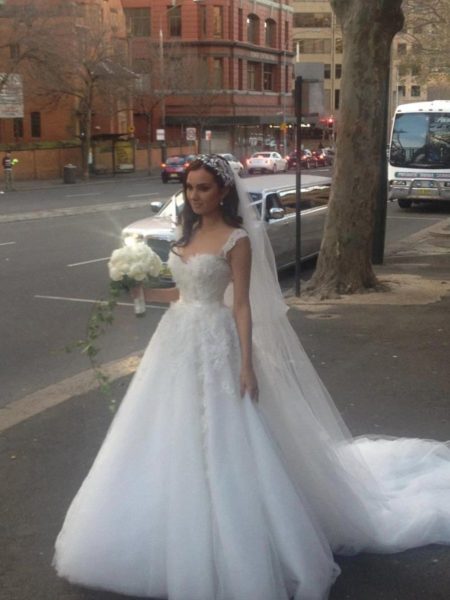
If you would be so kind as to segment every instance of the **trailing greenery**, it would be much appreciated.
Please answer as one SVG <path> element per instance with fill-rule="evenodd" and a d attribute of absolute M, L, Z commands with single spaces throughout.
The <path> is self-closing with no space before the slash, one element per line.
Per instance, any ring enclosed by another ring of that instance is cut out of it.
<path fill-rule="evenodd" d="M 112 324 L 114 320 L 114 311 L 117 304 L 120 291 L 126 287 L 121 282 L 110 281 L 108 298 L 104 300 L 102 299 L 94 304 L 86 325 L 86 337 L 66 346 L 66 351 L 71 352 L 76 349 L 87 356 L 91 365 L 95 378 L 101 391 L 110 397 L 109 409 L 113 412 L 116 410 L 116 400 L 111 397 L 111 386 L 109 377 L 104 372 L 98 359 L 98 355 L 101 349 L 98 344 L 98 340 Z"/>

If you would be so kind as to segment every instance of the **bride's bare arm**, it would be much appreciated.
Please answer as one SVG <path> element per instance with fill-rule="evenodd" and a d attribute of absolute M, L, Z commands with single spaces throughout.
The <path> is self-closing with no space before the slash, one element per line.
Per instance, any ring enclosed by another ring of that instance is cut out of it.
<path fill-rule="evenodd" d="M 146 302 L 168 303 L 177 301 L 179 298 L 179 290 L 175 287 L 170 288 L 144 288 L 144 297 Z M 136 287 L 131 289 L 132 298 L 136 297 L 139 292 L 140 287 Z"/>
<path fill-rule="evenodd" d="M 239 336 L 241 353 L 241 374 L 240 378 L 241 394 L 248 392 L 251 398 L 256 401 L 258 396 L 258 390 L 257 383 L 253 368 L 252 355 L 252 328 L 251 311 L 249 295 L 251 260 L 251 250 L 248 238 L 242 238 L 235 245 L 230 252 L 230 261 L 233 278 L 234 297 L 233 312 Z"/>

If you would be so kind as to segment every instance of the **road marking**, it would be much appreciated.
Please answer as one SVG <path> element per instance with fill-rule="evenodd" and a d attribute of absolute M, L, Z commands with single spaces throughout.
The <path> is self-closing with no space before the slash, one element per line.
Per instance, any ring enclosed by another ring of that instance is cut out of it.
<path fill-rule="evenodd" d="M 0 433 L 22 422 L 66 401 L 99 388 L 93 370 L 89 369 L 24 397 L 8 404 L 0 409 Z M 102 365 L 102 372 L 112 381 L 133 374 L 138 366 L 143 353 L 139 352 L 117 360 Z"/>
<path fill-rule="evenodd" d="M 388 215 L 387 219 L 398 219 L 419 220 L 423 220 L 440 221 L 441 219 L 442 218 L 436 217 L 424 217 L 406 216 L 402 216 Z"/>
<path fill-rule="evenodd" d="M 157 192 L 154 192 L 150 193 L 144 193 L 128 195 L 127 197 L 130 198 L 135 198 L 142 197 L 153 196 L 158 194 Z"/>
<path fill-rule="evenodd" d="M 92 304 L 96 304 L 106 300 L 99 300 L 80 298 L 64 297 L 44 295 L 39 295 L 37 294 L 33 297 L 39 299 L 44 299 L 62 301 L 75 302 Z M 154 308 L 164 310 L 166 310 L 167 307 L 163 305 L 146 304 L 147 308 Z M 130 302 L 117 302 L 117 306 L 134 306 L 134 304 Z"/>
<path fill-rule="evenodd" d="M 16 244 L 16 242 L 12 241 L 13 242 L 8 242 L 0 243 L 0 246 L 3 246 Z"/>
<path fill-rule="evenodd" d="M 72 267 L 84 265 L 99 262 L 109 260 L 110 257 L 104 257 L 106 258 L 102 258 L 94 259 L 90 260 L 76 263 L 68 264 L 67 267 Z"/>
<path fill-rule="evenodd" d="M 65 195 L 66 198 L 70 198 L 88 196 L 95 196 L 102 195 L 102 192 L 93 192 L 89 193 L 82 193 L 67 195 Z"/>

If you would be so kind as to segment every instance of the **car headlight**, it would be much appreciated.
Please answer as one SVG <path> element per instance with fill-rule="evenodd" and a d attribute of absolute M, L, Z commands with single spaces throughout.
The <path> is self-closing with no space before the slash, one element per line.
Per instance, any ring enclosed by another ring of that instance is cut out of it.
<path fill-rule="evenodd" d="M 122 237 L 123 243 L 126 246 L 131 246 L 137 242 L 144 241 L 144 237 L 142 234 L 128 233 L 124 233 Z"/>
<path fill-rule="evenodd" d="M 391 185 L 398 186 L 404 186 L 408 185 L 409 182 L 405 180 L 393 180 L 391 183 Z"/>

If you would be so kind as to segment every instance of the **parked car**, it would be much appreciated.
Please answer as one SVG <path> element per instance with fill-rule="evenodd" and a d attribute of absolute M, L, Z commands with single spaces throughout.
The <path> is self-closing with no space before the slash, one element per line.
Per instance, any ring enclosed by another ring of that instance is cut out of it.
<path fill-rule="evenodd" d="M 330 155 L 326 153 L 324 149 L 318 149 L 312 151 L 312 156 L 316 159 L 317 165 L 318 166 L 329 166 L 332 164 L 332 160 Z"/>
<path fill-rule="evenodd" d="M 235 156 L 229 153 L 223 153 L 219 155 L 222 156 L 228 162 L 232 169 L 236 174 L 240 175 L 244 172 L 244 168 L 242 164 Z"/>
<path fill-rule="evenodd" d="M 301 149 L 301 167 L 305 169 L 315 168 L 319 165 L 316 159 L 313 155 L 311 151 L 307 149 Z M 297 153 L 295 150 L 289 154 L 286 158 L 288 163 L 288 169 L 293 168 L 297 166 Z"/>
<path fill-rule="evenodd" d="M 182 181 L 185 171 L 190 162 L 195 159 L 195 155 L 186 155 L 182 154 L 180 155 L 172 156 L 167 158 L 165 163 L 161 163 L 161 178 L 163 183 L 167 183 L 169 180 L 173 180 Z"/>
<path fill-rule="evenodd" d="M 255 171 L 276 173 L 277 172 L 285 172 L 288 168 L 286 159 L 281 156 L 278 152 L 266 151 L 254 153 L 246 162 L 247 169 L 250 174 L 254 173 Z"/>
<path fill-rule="evenodd" d="M 262 176 L 241 180 L 260 218 L 264 222 L 274 251 L 277 268 L 281 269 L 293 264 L 295 260 L 295 214 L 296 192 L 294 175 L 279 175 L 272 177 Z M 136 240 L 144 240 L 160 257 L 164 264 L 162 279 L 172 280 L 167 264 L 171 242 L 175 239 L 177 217 L 185 204 L 182 189 L 168 199 L 157 214 L 131 223 L 122 230 L 122 243 L 127 244 L 132 243 Z M 331 182 L 328 178 L 307 175 L 302 186 L 301 204 L 302 220 L 301 250 L 303 259 L 307 259 L 319 253 Z"/>

